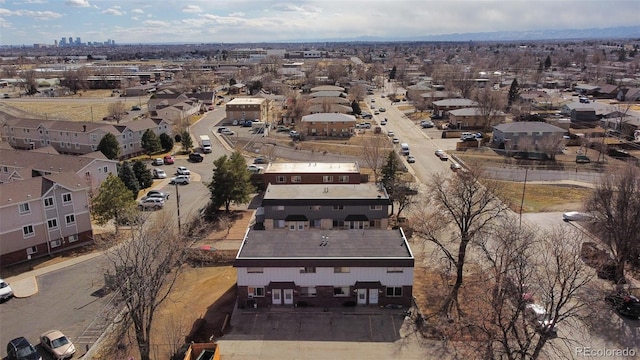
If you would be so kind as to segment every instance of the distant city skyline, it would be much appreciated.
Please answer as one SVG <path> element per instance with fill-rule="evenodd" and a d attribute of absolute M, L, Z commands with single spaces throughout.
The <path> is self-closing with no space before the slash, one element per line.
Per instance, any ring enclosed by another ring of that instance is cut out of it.
<path fill-rule="evenodd" d="M 640 1 L 632 0 L 528 0 L 398 0 L 394 1 L 378 0 L 295 0 L 280 2 L 268 0 L 193 0 L 188 3 L 175 0 L 0 0 L 0 45 L 23 45 L 44 44 L 52 46 L 63 37 L 79 37 L 98 42 L 113 40 L 118 44 L 153 43 L 234 43 L 289 42 L 366 38 L 379 39 L 419 39 L 430 35 L 506 31 L 535 31 L 639 26 Z"/>

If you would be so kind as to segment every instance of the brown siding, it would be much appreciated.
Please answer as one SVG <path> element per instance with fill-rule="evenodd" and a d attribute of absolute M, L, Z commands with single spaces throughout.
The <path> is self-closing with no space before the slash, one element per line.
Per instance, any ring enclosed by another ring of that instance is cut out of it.
<path fill-rule="evenodd" d="M 49 252 L 48 246 L 46 242 L 36 245 L 32 245 L 37 247 L 37 252 L 31 256 L 31 259 L 35 259 L 72 249 L 92 244 L 93 242 L 93 234 L 91 230 L 78 234 L 78 240 L 70 243 L 65 239 L 62 245 L 53 249 Z M 26 249 L 19 250 L 4 254 L 0 258 L 0 263 L 3 266 L 7 266 L 29 261 L 27 254 Z"/>

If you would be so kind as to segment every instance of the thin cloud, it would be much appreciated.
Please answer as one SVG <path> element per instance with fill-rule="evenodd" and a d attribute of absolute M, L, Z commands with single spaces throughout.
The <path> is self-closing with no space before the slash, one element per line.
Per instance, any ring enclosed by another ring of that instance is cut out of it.
<path fill-rule="evenodd" d="M 142 14 L 145 12 L 141 9 L 137 8 L 132 10 L 131 9 L 131 13 Z"/>
<path fill-rule="evenodd" d="M 11 11 L 7 9 L 0 8 L 0 16 L 19 16 L 30 17 L 35 18 L 41 20 L 51 20 L 60 18 L 64 15 L 62 14 L 50 11 L 41 11 L 21 10 Z"/>
<path fill-rule="evenodd" d="M 65 4 L 69 6 L 80 7 L 89 7 L 91 6 L 88 1 L 89 0 L 66 0 L 65 3 Z"/>
<path fill-rule="evenodd" d="M 110 8 L 103 11 L 101 12 L 104 14 L 119 16 L 125 15 L 124 14 L 123 12 L 119 10 L 114 8 Z"/>
<path fill-rule="evenodd" d="M 198 13 L 202 12 L 201 8 L 199 6 L 195 5 L 188 5 L 182 8 L 182 12 L 189 13 Z"/>

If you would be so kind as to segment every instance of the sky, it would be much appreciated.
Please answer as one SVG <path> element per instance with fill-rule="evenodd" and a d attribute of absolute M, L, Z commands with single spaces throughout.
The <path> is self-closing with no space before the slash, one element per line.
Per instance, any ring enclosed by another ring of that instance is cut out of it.
<path fill-rule="evenodd" d="M 367 0 L 165 0 L 0 0 L 0 45 L 52 44 L 62 37 L 81 37 L 81 42 L 115 40 L 116 44 L 161 43 L 234 43 L 314 41 L 318 39 L 351 39 L 360 37 L 407 38 L 429 35 L 502 31 L 581 29 L 640 25 L 640 0 Z"/>

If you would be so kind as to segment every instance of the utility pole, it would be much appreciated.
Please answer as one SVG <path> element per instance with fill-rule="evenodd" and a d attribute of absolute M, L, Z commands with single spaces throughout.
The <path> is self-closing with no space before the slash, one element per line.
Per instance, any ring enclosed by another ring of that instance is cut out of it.
<path fill-rule="evenodd" d="M 178 233 L 181 234 L 181 228 L 180 209 L 180 199 L 179 188 L 178 183 L 175 184 L 176 194 L 176 203 L 177 209 L 178 229 Z"/>
<path fill-rule="evenodd" d="M 525 175 L 523 189 L 521 201 L 521 204 L 519 212 L 519 226 L 521 226 L 522 220 L 522 214 L 524 201 L 525 195 L 526 187 L 528 172 L 528 168 L 525 168 Z"/>

